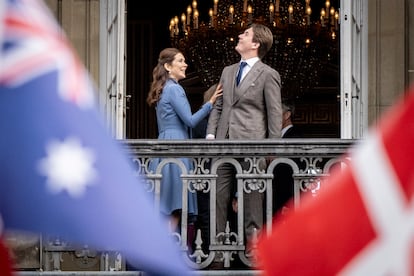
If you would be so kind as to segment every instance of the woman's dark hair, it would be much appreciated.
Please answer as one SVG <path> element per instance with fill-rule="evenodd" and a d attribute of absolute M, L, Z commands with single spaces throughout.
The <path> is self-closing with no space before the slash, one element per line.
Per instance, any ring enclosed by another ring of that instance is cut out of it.
<path fill-rule="evenodd" d="M 169 72 L 165 69 L 164 64 L 169 64 L 171 65 L 175 57 L 178 53 L 182 53 L 178 49 L 174 48 L 165 48 L 160 52 L 157 64 L 153 70 L 153 78 L 149 92 L 146 100 L 149 106 L 154 106 L 159 100 L 164 86 L 166 82 L 169 77 Z"/>

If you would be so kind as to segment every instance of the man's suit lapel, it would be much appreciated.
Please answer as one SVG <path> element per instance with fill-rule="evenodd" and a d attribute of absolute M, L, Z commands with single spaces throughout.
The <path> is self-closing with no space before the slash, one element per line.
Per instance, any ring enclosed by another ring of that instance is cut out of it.
<path fill-rule="evenodd" d="M 237 103 L 240 98 L 247 92 L 250 87 L 255 85 L 255 81 L 261 73 L 262 71 L 262 67 L 263 63 L 261 61 L 257 61 L 245 77 L 241 82 L 239 86 L 236 86 L 235 81 L 234 79 L 234 83 L 235 87 L 234 91 L 233 100 L 233 105 Z"/>

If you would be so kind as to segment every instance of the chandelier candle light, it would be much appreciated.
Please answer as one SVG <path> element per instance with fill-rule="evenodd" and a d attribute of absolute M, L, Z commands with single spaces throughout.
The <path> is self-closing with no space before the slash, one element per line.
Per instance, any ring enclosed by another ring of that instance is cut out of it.
<path fill-rule="evenodd" d="M 282 78 L 283 89 L 291 95 L 299 96 L 313 87 L 318 85 L 319 77 L 321 70 L 337 67 L 339 42 L 338 43 L 339 13 L 339 9 L 331 5 L 331 1 L 305 0 L 213 0 L 213 7 L 208 10 L 208 24 L 198 20 L 200 16 L 197 6 L 197 1 L 193 0 L 187 8 L 186 13 L 182 13 L 180 22 L 177 15 L 171 19 L 169 28 L 172 47 L 178 48 L 186 54 L 205 85 L 210 86 L 218 81 L 223 67 L 237 61 L 240 57 L 234 50 L 238 36 L 250 23 L 258 23 L 266 25 L 271 29 L 274 35 L 274 42 L 272 48 L 263 60 L 278 71 Z M 312 14 L 315 9 L 320 11 L 319 15 Z"/>

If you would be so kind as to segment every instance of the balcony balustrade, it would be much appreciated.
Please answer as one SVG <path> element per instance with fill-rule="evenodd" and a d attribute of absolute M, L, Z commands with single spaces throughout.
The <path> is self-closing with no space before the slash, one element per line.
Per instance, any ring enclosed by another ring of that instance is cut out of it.
<path fill-rule="evenodd" d="M 137 174 L 145 174 L 145 189 L 154 197 L 154 208 L 160 209 L 160 184 L 162 167 L 169 163 L 175 163 L 181 168 L 184 191 L 208 195 L 210 207 L 208 232 L 205 236 L 200 229 L 196 229 L 194 239 L 189 242 L 191 235 L 187 213 L 188 192 L 183 192 L 183 201 L 180 232 L 172 234 L 183 253 L 183 257 L 188 266 L 198 272 L 208 273 L 209 266 L 215 260 L 220 259 L 225 270 L 240 269 L 254 271 L 255 259 L 245 253 L 246 245 L 244 238 L 243 216 L 244 212 L 244 196 L 248 193 L 263 193 L 265 198 L 263 215 L 266 222 L 262 230 L 266 234 L 272 231 L 274 195 L 273 190 L 284 183 L 279 183 L 277 169 L 281 164 L 290 168 L 293 185 L 293 210 L 300 207 L 303 196 L 309 196 L 318 201 L 318 194 L 323 192 L 326 177 L 331 174 L 333 169 L 340 169 L 348 164 L 347 156 L 357 141 L 338 139 L 285 139 L 263 140 L 193 140 L 125 140 L 119 141 L 129 156 Z M 82 248 L 75 247 L 68 242 L 62 241 L 57 237 L 46 237 L 38 235 L 19 237 L 17 233 L 7 233 L 10 246 L 16 259 L 17 269 L 24 275 L 40 275 L 49 271 L 71 271 L 71 275 L 84 275 L 88 271 L 119 271 L 124 273 L 129 270 L 127 262 L 120 252 L 97 252 L 86 245 Z M 229 221 L 225 231 L 216 233 L 216 190 L 217 168 L 224 163 L 231 164 L 236 169 L 237 209 L 234 221 Z M 191 158 L 195 168 L 188 172 L 180 157 Z M 149 165 L 154 158 L 163 158 L 154 171 L 150 171 Z M 256 248 L 254 239 L 252 245 L 253 253 Z M 258 238 L 258 232 L 254 238 Z"/>

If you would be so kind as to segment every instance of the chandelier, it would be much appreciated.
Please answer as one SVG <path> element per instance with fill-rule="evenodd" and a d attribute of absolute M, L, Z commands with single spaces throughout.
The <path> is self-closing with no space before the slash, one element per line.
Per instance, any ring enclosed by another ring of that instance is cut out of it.
<path fill-rule="evenodd" d="M 194 0 L 180 16 L 176 16 L 171 19 L 169 28 L 171 45 L 179 49 L 183 52 L 206 87 L 218 82 L 223 68 L 228 65 L 239 61 L 240 57 L 235 50 L 239 34 L 251 23 L 260 23 L 266 25 L 272 30 L 274 37 L 274 45 L 262 61 L 278 71 L 282 80 L 282 95 L 286 98 L 299 97 L 308 90 L 319 85 L 321 72 L 328 70 L 338 71 L 339 30 L 338 32 L 339 16 L 338 8 L 333 6 L 329 0 L 323 2 L 315 0 L 284 0 L 213 0 L 213 6 L 209 9 L 207 22 L 202 21 L 197 6 L 198 1 Z"/>

